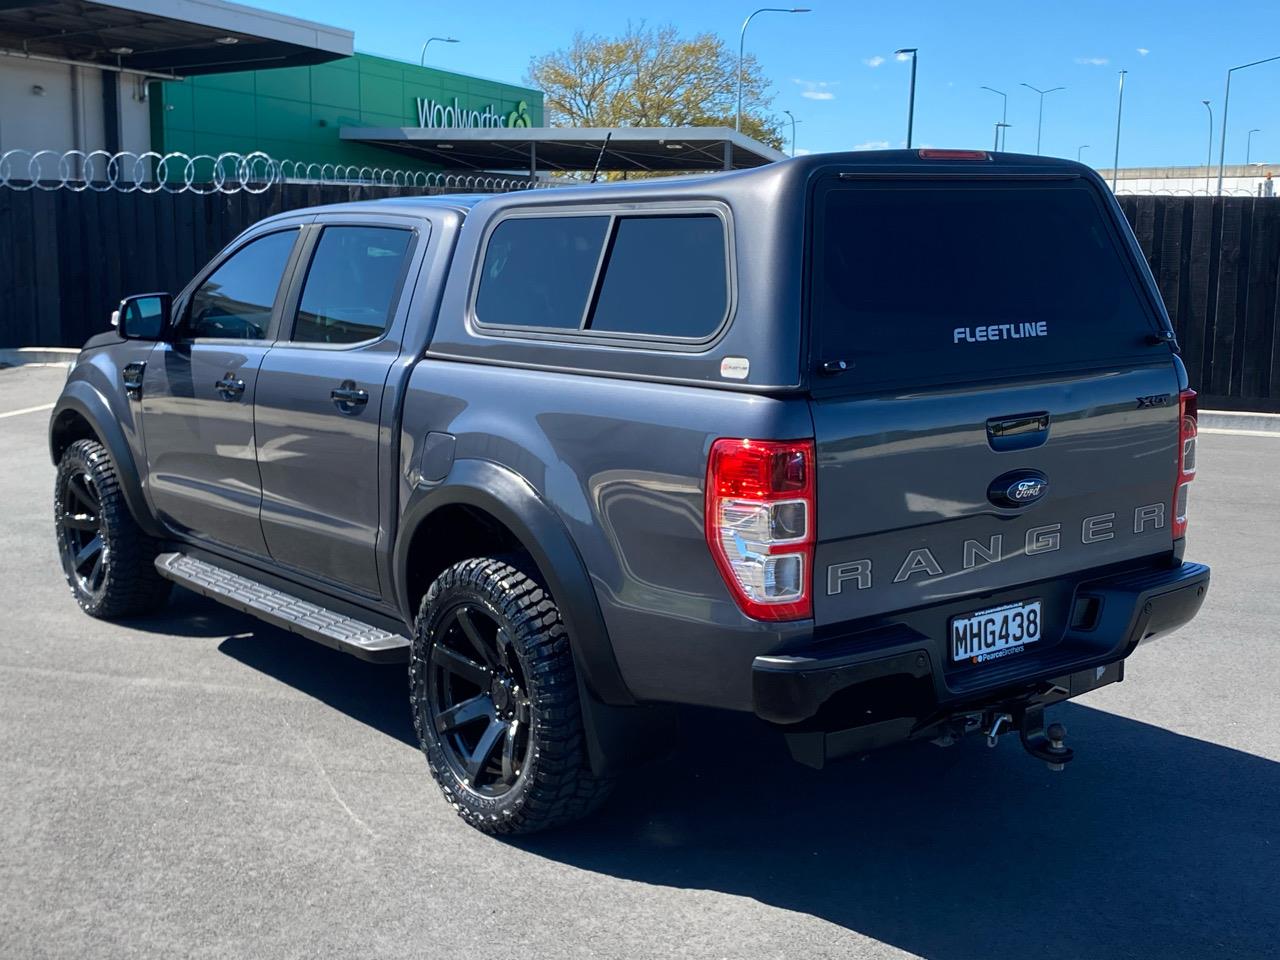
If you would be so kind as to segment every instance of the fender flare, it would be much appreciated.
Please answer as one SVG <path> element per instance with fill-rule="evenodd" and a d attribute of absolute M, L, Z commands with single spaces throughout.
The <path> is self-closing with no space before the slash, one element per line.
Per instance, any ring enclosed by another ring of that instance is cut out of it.
<path fill-rule="evenodd" d="M 102 395 L 85 381 L 74 381 L 67 384 L 52 413 L 49 422 L 49 451 L 56 467 L 54 428 L 63 413 L 73 410 L 87 422 L 97 438 L 107 449 L 116 467 L 116 473 L 127 507 L 140 528 L 150 536 L 163 539 L 169 535 L 153 514 L 143 493 L 140 476 L 130 445 Z"/>
<path fill-rule="evenodd" d="M 606 705 L 629 706 L 636 703 L 621 676 L 595 592 L 584 563 L 563 522 L 522 476 L 491 461 L 464 459 L 455 461 L 446 479 L 438 484 L 417 486 L 403 510 L 392 558 L 395 594 L 407 624 L 414 621 L 413 598 L 408 596 L 408 551 L 415 531 L 436 509 L 456 505 L 474 507 L 491 515 L 511 532 L 534 561 L 550 589 L 565 622 L 579 674 L 587 689 Z"/>

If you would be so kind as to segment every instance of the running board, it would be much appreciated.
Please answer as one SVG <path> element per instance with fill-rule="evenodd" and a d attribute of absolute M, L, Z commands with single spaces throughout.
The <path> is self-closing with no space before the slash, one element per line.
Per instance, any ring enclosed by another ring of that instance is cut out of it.
<path fill-rule="evenodd" d="M 182 553 L 171 552 L 158 555 L 154 563 L 160 575 L 186 588 L 256 617 L 268 623 L 367 661 L 379 663 L 407 663 L 409 646 L 407 638 L 315 604 Z"/>

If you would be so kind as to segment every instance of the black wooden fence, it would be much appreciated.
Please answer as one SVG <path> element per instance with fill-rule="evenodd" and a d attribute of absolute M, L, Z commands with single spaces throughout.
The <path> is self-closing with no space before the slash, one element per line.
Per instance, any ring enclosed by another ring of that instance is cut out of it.
<path fill-rule="evenodd" d="M 265 216 L 302 206 L 376 197 L 443 192 L 437 189 L 319 184 L 282 184 L 258 193 L 219 194 L 17 190 L 0 187 L 0 346 L 74 346 L 105 328 L 110 310 L 128 293 L 178 289 L 235 234 Z M 1191 381 L 1211 406 L 1280 411 L 1280 198 L 1194 198 L 1127 195 L 1119 199 L 1148 258 L 1174 322 Z"/>

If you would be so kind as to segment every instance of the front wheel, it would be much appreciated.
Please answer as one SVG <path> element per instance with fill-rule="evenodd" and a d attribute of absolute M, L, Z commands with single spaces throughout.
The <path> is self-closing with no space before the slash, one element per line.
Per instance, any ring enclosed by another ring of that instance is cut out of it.
<path fill-rule="evenodd" d="M 448 568 L 429 587 L 416 621 L 410 661 L 411 708 L 418 737 L 432 773 L 447 799 L 467 822 L 489 834 L 529 833 L 577 820 L 592 812 L 608 794 L 608 783 L 591 775 L 587 764 L 581 711 L 569 639 L 553 598 L 529 575 L 503 559 L 471 559 Z"/>
<path fill-rule="evenodd" d="M 145 613 L 164 605 L 172 585 L 160 576 L 153 565 L 160 545 L 139 528 L 124 500 L 115 466 L 105 448 L 96 441 L 85 439 L 70 444 L 59 461 L 54 497 L 56 537 L 64 574 L 78 605 L 89 615 L 105 619 Z"/>

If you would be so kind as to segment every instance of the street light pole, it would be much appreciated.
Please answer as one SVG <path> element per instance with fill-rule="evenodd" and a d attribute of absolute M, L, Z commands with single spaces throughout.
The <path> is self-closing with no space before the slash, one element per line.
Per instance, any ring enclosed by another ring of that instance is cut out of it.
<path fill-rule="evenodd" d="M 790 110 L 784 109 L 783 112 L 787 115 L 790 120 L 791 126 L 791 147 L 790 154 L 793 158 L 795 155 L 796 127 L 797 122 L 794 116 Z"/>
<path fill-rule="evenodd" d="M 1000 123 L 1000 128 L 1007 128 L 1007 94 L 1003 92 L 985 85 L 980 87 L 980 89 L 986 90 L 1001 96 L 1003 101 L 1002 111 L 1002 115 Z M 995 149 L 1002 150 L 1002 144 L 997 142 Z"/>
<path fill-rule="evenodd" d="M 1077 162 L 1082 162 L 1082 151 L 1085 149 L 1090 147 L 1091 145 L 1087 144 L 1083 144 L 1078 147 L 1077 154 Z"/>
<path fill-rule="evenodd" d="M 1231 77 L 1233 72 L 1262 64 L 1280 60 L 1280 56 L 1275 56 L 1230 68 L 1227 72 L 1226 89 L 1224 97 L 1221 135 L 1220 140 L 1220 159 L 1217 183 L 1217 193 L 1221 196 L 1223 185 L 1223 179 L 1225 163 L 1225 151 L 1227 116 L 1229 104 Z"/>
<path fill-rule="evenodd" d="M 437 41 L 448 43 L 459 43 L 457 39 L 450 37 L 431 37 L 422 45 L 420 60 L 420 66 L 425 66 L 425 56 L 430 43 Z"/>
<path fill-rule="evenodd" d="M 740 132 L 741 128 L 743 98 L 745 39 L 746 30 L 751 21 L 759 14 L 769 12 L 795 14 L 811 12 L 809 8 L 759 8 L 751 13 L 743 22 L 740 32 L 740 42 L 738 64 L 737 105 L 735 120 L 735 130 Z"/>
<path fill-rule="evenodd" d="M 1211 197 L 1210 187 L 1210 183 L 1212 164 L 1213 115 L 1210 100 L 1206 99 L 1201 101 L 1208 111 L 1208 143 L 1206 167 L 1206 195 Z"/>
<path fill-rule="evenodd" d="M 1247 137 L 1246 158 L 1246 166 L 1250 165 L 1252 135 L 1257 132 L 1261 132 L 1260 128 L 1255 128 L 1248 131 Z"/>
<path fill-rule="evenodd" d="M 1040 155 L 1041 151 L 1041 139 L 1043 112 L 1043 106 L 1044 98 L 1047 94 L 1065 89 L 1063 86 L 1054 87 L 1046 90 L 1042 90 L 1022 81 L 1021 85 L 1030 89 L 1039 94 L 1039 106 L 1037 128 L 1036 153 Z"/>
<path fill-rule="evenodd" d="M 1118 164 L 1120 144 L 1121 125 L 1124 85 L 1127 70 L 1119 70 L 1119 85 L 1115 142 L 1115 148 L 1113 160 L 1112 183 L 1113 195 L 1116 191 L 1118 180 Z"/>
<path fill-rule="evenodd" d="M 909 93 L 909 101 L 908 122 L 906 144 L 907 149 L 911 149 L 913 138 L 913 128 L 917 65 L 917 48 L 903 48 L 895 51 L 895 56 L 901 59 L 909 54 L 911 59 L 911 71 Z"/>
<path fill-rule="evenodd" d="M 1002 122 L 996 122 L 995 127 L 995 144 L 992 150 L 1001 151 L 1001 141 L 1005 130 L 1012 125 Z"/>

